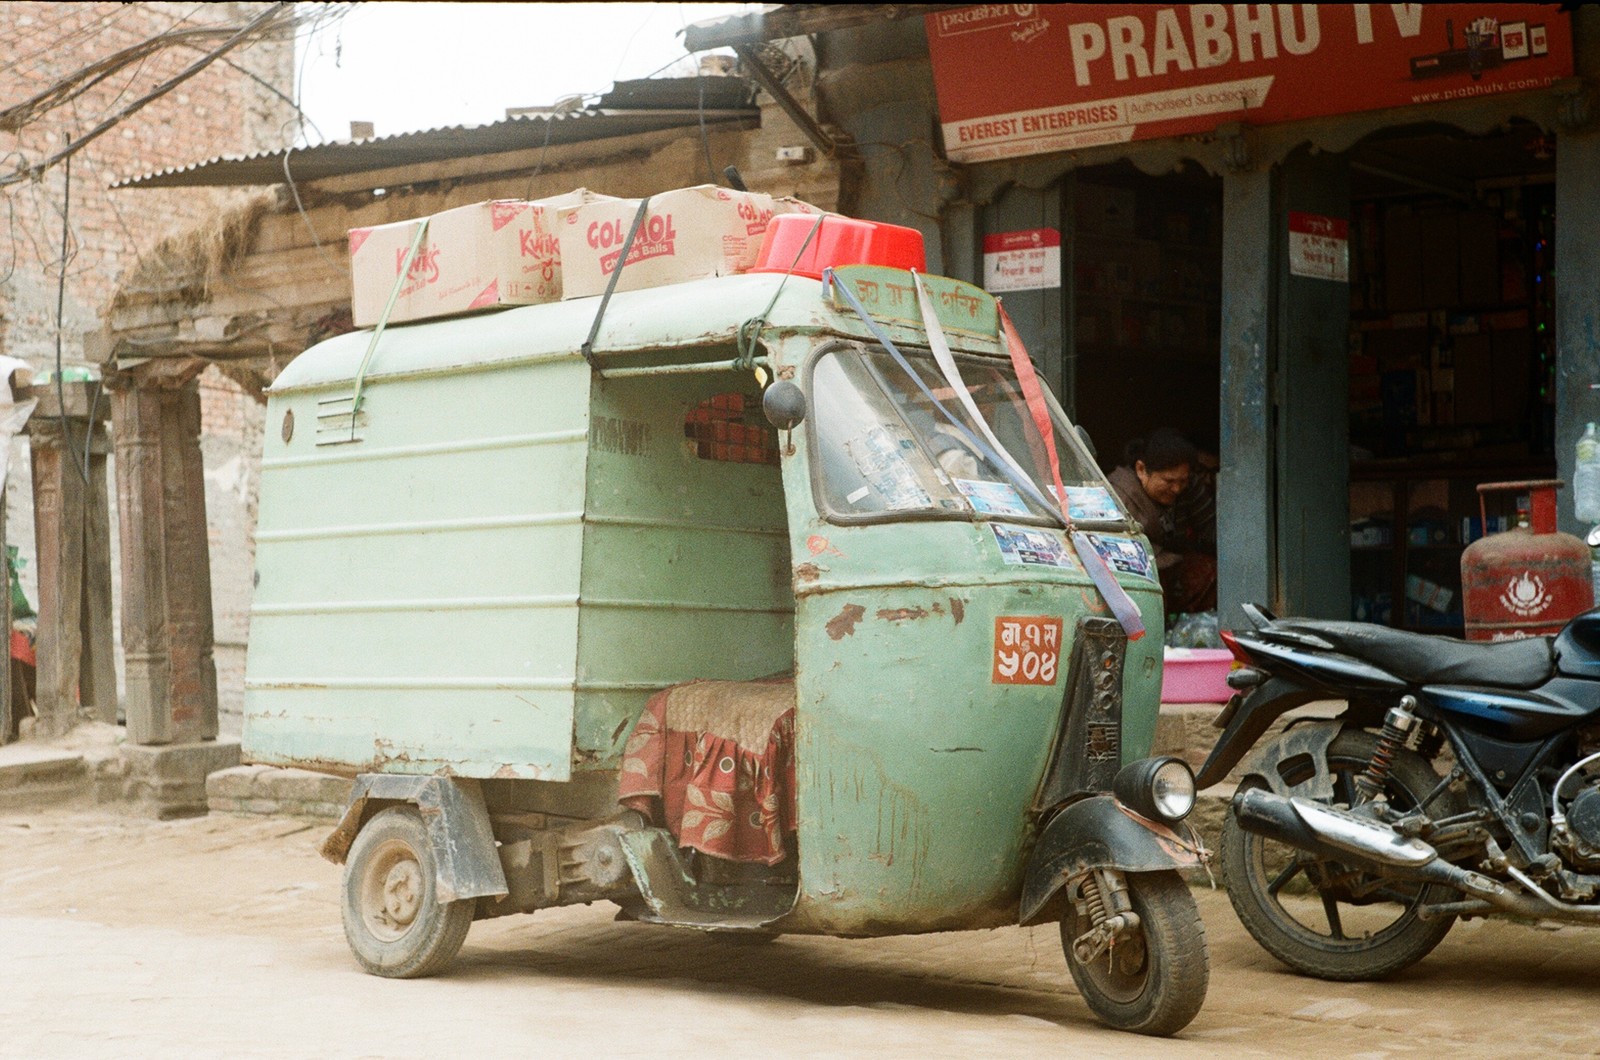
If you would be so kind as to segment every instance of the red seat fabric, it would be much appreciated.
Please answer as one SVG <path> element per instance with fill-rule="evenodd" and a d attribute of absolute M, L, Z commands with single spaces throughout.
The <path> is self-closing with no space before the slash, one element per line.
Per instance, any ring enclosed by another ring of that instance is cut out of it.
<path fill-rule="evenodd" d="M 681 845 L 725 860 L 773 865 L 787 856 L 786 837 L 795 831 L 794 684 L 789 678 L 750 682 L 694 681 L 658 692 L 649 701 L 625 748 L 618 801 L 671 831 Z"/>

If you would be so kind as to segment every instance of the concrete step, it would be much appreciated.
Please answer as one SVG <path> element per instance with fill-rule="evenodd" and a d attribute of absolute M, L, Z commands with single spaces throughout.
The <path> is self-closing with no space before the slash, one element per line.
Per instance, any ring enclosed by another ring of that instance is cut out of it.
<path fill-rule="evenodd" d="M 283 815 L 336 821 L 347 803 L 353 782 L 349 779 L 304 770 L 258 765 L 242 765 L 211 773 L 206 780 L 206 800 L 212 812 L 244 814 Z"/>
<path fill-rule="evenodd" d="M 88 798 L 91 792 L 90 771 L 83 753 L 49 746 L 30 743 L 15 743 L 0 748 L 0 809 L 15 810 L 37 805 L 53 805 Z"/>

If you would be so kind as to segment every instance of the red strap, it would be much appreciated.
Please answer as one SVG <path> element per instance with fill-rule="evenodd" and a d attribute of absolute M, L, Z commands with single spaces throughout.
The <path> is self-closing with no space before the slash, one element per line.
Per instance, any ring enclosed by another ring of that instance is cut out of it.
<path fill-rule="evenodd" d="M 1036 372 L 1021 340 L 1008 314 L 997 300 L 997 308 L 1007 348 L 1027 406 L 1045 446 L 1050 472 L 1063 519 L 1070 531 L 1072 522 L 1068 510 L 1065 492 L 1059 469 L 1059 460 L 1054 437 L 1054 429 Z"/>
<path fill-rule="evenodd" d="M 1040 384 L 1030 358 L 1005 309 L 997 300 L 997 308 L 1003 334 L 1012 365 L 1035 425 L 1044 441 L 1049 461 L 1050 472 L 1069 539 L 1089 575 L 1131 642 L 1144 637 L 1145 627 L 1138 609 L 1092 544 L 1074 532 L 1060 471 L 1053 426 Z"/>

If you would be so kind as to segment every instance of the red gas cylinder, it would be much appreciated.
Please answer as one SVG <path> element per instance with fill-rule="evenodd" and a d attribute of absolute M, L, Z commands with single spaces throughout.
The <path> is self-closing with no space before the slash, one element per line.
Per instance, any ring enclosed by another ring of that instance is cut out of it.
<path fill-rule="evenodd" d="M 1480 512 L 1487 524 L 1483 494 L 1499 491 L 1527 491 L 1531 496 L 1531 526 L 1483 537 L 1466 548 L 1461 560 L 1465 630 L 1467 640 L 1496 640 L 1557 633 L 1569 619 L 1591 608 L 1594 602 L 1589 548 L 1575 536 L 1557 532 L 1556 490 L 1565 484 L 1558 480 L 1479 484 Z"/>

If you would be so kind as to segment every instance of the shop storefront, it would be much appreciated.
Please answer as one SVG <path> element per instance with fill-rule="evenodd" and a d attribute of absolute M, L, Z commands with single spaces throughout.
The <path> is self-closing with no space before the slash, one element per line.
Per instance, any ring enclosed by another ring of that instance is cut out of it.
<path fill-rule="evenodd" d="M 1219 452 L 1218 557 L 1224 622 L 1236 621 L 1238 602 L 1259 599 L 1288 612 L 1460 633 L 1460 551 L 1485 528 L 1478 516 L 1478 482 L 1571 475 L 1572 449 L 1586 421 L 1600 418 L 1600 335 L 1600 242 L 1585 237 L 1600 221 L 1600 148 L 1583 73 L 1594 70 L 1596 16 L 1541 4 L 1420 5 L 995 5 L 934 11 L 924 19 L 945 157 L 963 168 L 966 195 L 942 210 L 945 268 L 1002 292 L 1035 352 L 1112 468 L 1127 441 L 1166 425 Z M 1514 493 L 1489 509 L 1490 528 L 1516 518 Z M 1562 505 L 1564 525 L 1574 528 L 1570 496 Z"/>

